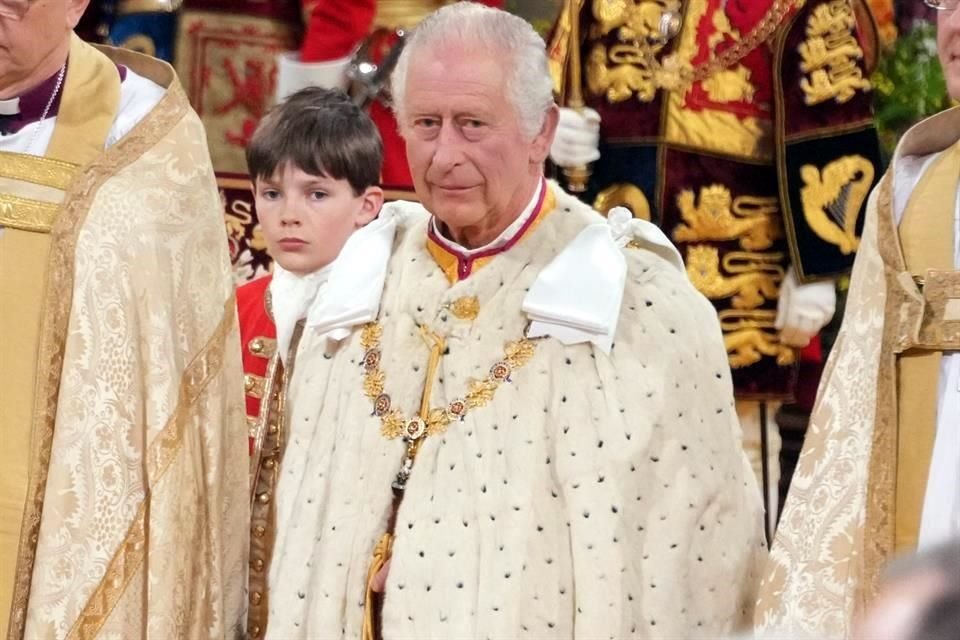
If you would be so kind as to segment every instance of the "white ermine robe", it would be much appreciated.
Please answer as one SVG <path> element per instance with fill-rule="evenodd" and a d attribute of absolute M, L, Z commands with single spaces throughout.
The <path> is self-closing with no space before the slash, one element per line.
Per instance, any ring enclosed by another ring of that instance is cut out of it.
<path fill-rule="evenodd" d="M 537 339 L 535 356 L 497 389 L 493 399 L 421 446 L 400 507 L 382 618 L 383 638 L 587 638 L 594 639 L 715 637 L 750 619 L 759 569 L 764 556 L 760 494 L 741 448 L 726 355 L 714 310 L 658 248 L 639 239 L 623 250 L 628 269 L 613 347 L 609 355 L 590 342 L 566 346 L 554 338 Z M 277 540 L 270 575 L 269 638 L 359 638 L 364 612 L 367 575 L 374 546 L 386 528 L 393 498 L 391 488 L 405 450 L 402 439 L 387 440 L 365 394 L 359 327 L 344 342 L 331 342 L 308 329 L 301 342 L 291 381 L 289 431 L 277 492 Z M 430 407 L 444 407 L 504 357 L 504 344 L 523 338 L 529 317 L 520 309 L 527 292 L 546 266 L 590 224 L 606 224 L 598 214 L 550 184 L 557 203 L 471 276 L 451 284 L 426 246 L 428 222 L 421 220 L 398 227 L 380 308 L 382 368 L 393 407 L 416 416 L 425 384 L 429 349 L 419 327 L 424 326 L 447 341 L 432 388 Z M 456 317 L 453 302 L 473 296 L 480 302 L 476 319 Z M 606 274 L 597 274 L 598 287 L 610 281 Z"/>

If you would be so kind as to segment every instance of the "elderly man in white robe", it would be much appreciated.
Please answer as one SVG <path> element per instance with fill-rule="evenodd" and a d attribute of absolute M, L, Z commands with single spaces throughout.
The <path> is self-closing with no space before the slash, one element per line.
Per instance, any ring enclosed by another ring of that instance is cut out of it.
<path fill-rule="evenodd" d="M 749 620 L 764 550 L 760 495 L 742 450 L 725 351 L 713 308 L 689 283 L 676 250 L 654 227 L 616 211 L 608 221 L 541 177 L 557 122 L 543 42 L 526 22 L 505 12 L 460 2 L 430 15 L 410 38 L 393 77 L 395 104 L 421 206 L 405 202 L 385 207 L 380 250 L 345 251 L 338 272 L 308 315 L 292 374 L 282 456 L 276 491 L 257 500 L 276 500 L 276 540 L 269 580 L 270 617 L 265 636 L 276 638 L 658 638 L 715 637 Z"/>

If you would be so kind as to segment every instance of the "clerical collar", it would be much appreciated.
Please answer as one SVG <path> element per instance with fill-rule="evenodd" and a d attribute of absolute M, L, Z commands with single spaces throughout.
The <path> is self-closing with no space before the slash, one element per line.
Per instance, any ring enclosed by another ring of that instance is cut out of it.
<path fill-rule="evenodd" d="M 555 199 L 548 188 L 545 180 L 541 179 L 540 185 L 527 205 L 518 217 L 493 241 L 481 247 L 468 249 L 443 236 L 435 217 L 429 223 L 427 238 L 427 249 L 447 276 L 448 280 L 452 283 L 466 278 L 478 268 L 490 261 L 494 256 L 511 248 L 529 233 L 555 205 Z"/>
<path fill-rule="evenodd" d="M 19 105 L 20 97 L 15 97 L 10 99 L 0 100 L 0 116 L 9 116 L 18 114 L 20 110 Z"/>
<path fill-rule="evenodd" d="M 44 112 L 52 94 L 57 87 L 60 70 L 58 69 L 52 76 L 19 96 L 5 100 L 0 100 L 0 134 L 6 135 L 15 134 L 27 126 L 39 121 Z M 53 100 L 46 114 L 47 119 L 57 116 L 63 93 L 62 87 Z M 117 68 L 121 78 L 121 82 L 125 79 L 126 71 L 125 67 L 118 65 Z M 65 64 L 69 66 L 69 61 Z"/>

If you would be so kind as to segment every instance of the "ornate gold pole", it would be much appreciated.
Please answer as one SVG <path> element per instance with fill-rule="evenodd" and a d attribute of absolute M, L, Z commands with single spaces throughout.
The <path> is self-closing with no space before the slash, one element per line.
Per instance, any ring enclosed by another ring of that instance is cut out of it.
<path fill-rule="evenodd" d="M 580 26 L 580 4 L 582 0 L 567 0 L 567 12 L 570 18 L 569 47 L 569 54 L 567 70 L 569 88 L 567 92 L 566 106 L 581 113 L 585 105 L 582 94 L 582 72 L 580 50 L 581 45 L 579 32 Z M 586 191 L 591 173 L 589 166 L 577 166 L 562 169 L 567 181 L 567 189 L 573 193 L 581 193 Z"/>

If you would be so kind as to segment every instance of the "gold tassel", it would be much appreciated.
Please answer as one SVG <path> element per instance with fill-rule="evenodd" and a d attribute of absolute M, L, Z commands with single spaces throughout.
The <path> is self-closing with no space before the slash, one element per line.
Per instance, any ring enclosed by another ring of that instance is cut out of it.
<path fill-rule="evenodd" d="M 384 533 L 376 545 L 374 550 L 371 564 L 368 571 L 364 616 L 361 640 L 376 640 L 375 631 L 376 625 L 375 617 L 377 613 L 374 606 L 374 596 L 373 583 L 378 573 L 391 558 L 393 537 L 391 533 Z"/>

